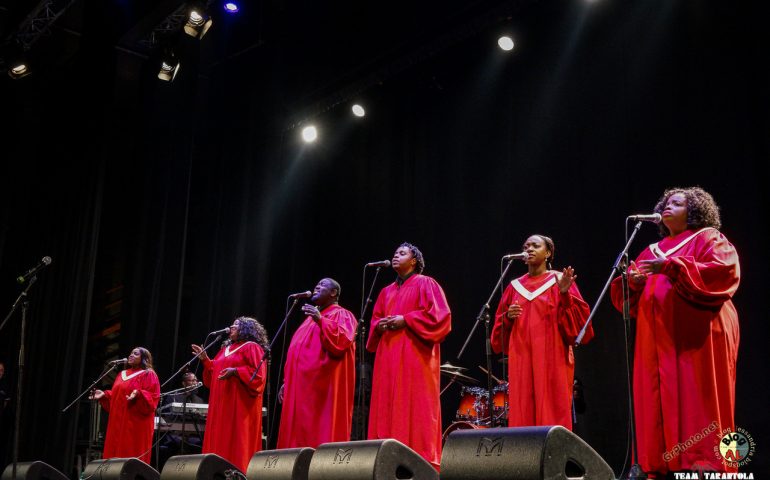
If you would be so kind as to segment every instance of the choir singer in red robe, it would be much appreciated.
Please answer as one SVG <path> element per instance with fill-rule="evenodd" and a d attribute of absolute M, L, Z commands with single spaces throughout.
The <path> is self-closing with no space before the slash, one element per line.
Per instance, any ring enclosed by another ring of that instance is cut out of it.
<path fill-rule="evenodd" d="M 94 390 L 89 398 L 97 400 L 109 415 L 103 455 L 103 459 L 136 457 L 149 464 L 151 457 L 151 449 L 154 430 L 154 413 L 160 397 L 160 388 L 158 378 L 153 368 L 151 353 L 145 348 L 135 347 L 127 358 L 128 368 L 118 373 L 111 390 Z"/>
<path fill-rule="evenodd" d="M 380 293 L 375 303 L 366 350 L 376 353 L 374 367 L 368 430 L 368 439 L 396 438 L 417 452 L 438 470 L 441 457 L 441 408 L 439 396 L 440 388 L 440 344 L 451 330 L 451 313 L 442 289 L 433 278 L 422 275 L 425 264 L 422 253 L 413 245 L 403 242 L 393 256 L 392 265 L 398 276 L 395 282 L 385 287 Z"/>
<path fill-rule="evenodd" d="M 277 448 L 318 447 L 321 443 L 350 441 L 355 384 L 355 345 L 354 341 L 357 324 L 355 316 L 348 310 L 338 305 L 339 296 L 341 289 L 339 283 L 330 278 L 324 278 L 316 285 L 311 301 L 315 305 L 307 304 L 301 308 L 306 317 L 293 336 L 287 354 L 283 391 L 283 403 Z"/>
<path fill-rule="evenodd" d="M 238 317 L 229 329 L 229 338 L 212 361 L 200 345 L 192 345 L 192 352 L 203 361 L 203 383 L 210 389 L 209 398 L 209 406 L 202 452 L 217 454 L 245 472 L 254 453 L 261 450 L 262 434 L 262 396 L 266 375 L 266 364 L 261 361 L 268 346 L 268 341 L 265 329 L 256 319 L 248 317 Z M 259 371 L 252 381 L 252 376 L 260 363 Z"/>
<path fill-rule="evenodd" d="M 556 252 L 552 238 L 542 235 L 531 235 L 524 243 L 523 250 L 528 255 L 525 261 L 528 268 L 527 274 L 515 279 L 505 288 L 497 310 L 491 340 L 493 350 L 497 353 L 504 351 L 508 354 L 509 381 L 508 426 L 529 426 L 560 425 L 572 429 L 571 409 L 573 392 L 574 364 L 573 345 L 589 314 L 589 307 L 582 297 L 575 283 L 576 275 L 571 265 L 560 272 L 548 269 Z M 587 343 L 594 335 L 590 325 L 581 343 Z"/>
<path fill-rule="evenodd" d="M 719 230 L 721 224 L 719 210 L 711 195 L 699 187 L 669 189 L 664 192 L 653 210 L 663 216 L 659 229 L 663 240 L 647 247 L 628 268 L 631 316 L 636 318 L 636 332 L 633 381 L 637 450 L 641 467 L 653 477 L 659 477 L 670 471 L 699 469 L 735 472 L 737 465 L 726 463 L 719 456 L 719 441 L 726 431 L 735 431 L 734 419 L 736 366 L 739 337 L 738 315 L 731 299 L 738 287 L 740 278 L 739 260 L 735 248 Z M 623 300 L 621 278 L 613 280 L 611 292 L 613 304 L 622 312 Z"/>

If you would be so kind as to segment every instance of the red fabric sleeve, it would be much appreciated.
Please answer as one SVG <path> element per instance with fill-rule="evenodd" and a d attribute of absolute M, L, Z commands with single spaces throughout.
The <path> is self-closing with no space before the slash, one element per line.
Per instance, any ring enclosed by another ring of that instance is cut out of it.
<path fill-rule="evenodd" d="M 137 412 L 141 415 L 149 415 L 153 413 L 157 407 L 160 396 L 160 388 L 157 374 L 152 370 L 148 369 L 145 373 L 141 375 L 140 384 L 137 395 L 132 402 Z"/>
<path fill-rule="evenodd" d="M 566 345 L 573 345 L 578 335 L 590 313 L 590 308 L 583 299 L 576 284 L 574 282 L 570 287 L 568 292 L 564 293 L 559 292 L 558 316 L 559 329 Z M 593 325 L 589 325 L 584 336 L 581 341 L 581 344 L 586 344 L 594 337 Z"/>
<path fill-rule="evenodd" d="M 245 364 L 237 367 L 237 376 L 242 383 L 249 395 L 256 396 L 261 393 L 264 385 L 265 377 L 265 369 L 266 365 L 264 362 L 260 363 L 263 357 L 263 350 L 255 342 L 254 344 L 245 346 L 242 358 Z M 258 365 L 260 366 L 259 371 L 252 381 L 251 379 Z"/>
<path fill-rule="evenodd" d="M 212 371 L 213 361 L 209 358 L 210 359 L 205 359 L 201 361 L 203 366 L 203 382 L 206 387 L 210 389 L 212 384 Z"/>
<path fill-rule="evenodd" d="M 112 391 L 110 390 L 105 390 L 103 391 L 104 395 L 99 401 L 100 404 L 105 411 L 105 412 L 109 413 L 110 412 L 110 408 L 112 395 Z"/>
<path fill-rule="evenodd" d="M 623 312 L 623 305 L 624 301 L 622 283 L 622 279 L 619 275 L 611 283 L 610 297 L 613 305 L 619 312 Z M 630 288 L 629 295 L 630 304 L 629 302 L 630 316 L 633 317 L 637 317 L 637 306 L 644 288 L 643 284 L 635 288 Z"/>
<path fill-rule="evenodd" d="M 698 260 L 691 256 L 680 256 L 669 258 L 664 264 L 661 272 L 670 278 L 677 293 L 686 300 L 696 304 L 708 307 L 719 307 L 733 296 L 739 285 L 740 275 L 737 251 L 726 239 L 723 235 L 715 231 L 712 237 L 706 240 L 697 255 Z"/>
<path fill-rule="evenodd" d="M 366 349 L 371 352 L 375 352 L 379 343 L 381 335 L 376 328 L 377 325 L 381 319 L 387 316 L 385 312 L 385 292 L 391 287 L 385 287 L 379 293 L 373 309 L 372 319 L 370 325 L 369 335 L 367 340 Z"/>
<path fill-rule="evenodd" d="M 514 302 L 515 291 L 510 282 L 503 292 L 495 314 L 495 319 L 491 335 L 491 345 L 494 352 L 498 354 L 508 350 L 508 343 L 509 337 L 514 320 L 509 319 L 506 314 L 509 306 Z"/>
<path fill-rule="evenodd" d="M 323 348 L 327 351 L 330 356 L 338 358 L 344 355 L 350 347 L 354 340 L 357 323 L 356 319 L 350 312 L 345 309 L 335 305 L 336 308 L 327 308 L 318 323 L 321 329 L 321 341 Z"/>
<path fill-rule="evenodd" d="M 424 280 L 419 291 L 419 309 L 403 314 L 407 327 L 418 336 L 429 343 L 438 343 L 442 342 L 451 329 L 451 313 L 443 291 L 436 281 L 429 277 L 423 277 Z"/>

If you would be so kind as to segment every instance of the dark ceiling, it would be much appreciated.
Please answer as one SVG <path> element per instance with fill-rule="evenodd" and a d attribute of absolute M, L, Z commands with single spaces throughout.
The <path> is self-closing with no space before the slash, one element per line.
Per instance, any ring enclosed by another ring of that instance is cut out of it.
<path fill-rule="evenodd" d="M 189 38 L 181 34 L 180 16 L 189 6 L 181 0 L 45 0 L 41 2 L 22 0 L 0 0 L 0 36 L 5 69 L 15 47 L 21 41 L 29 47 L 26 54 L 34 72 L 50 72 L 89 64 L 95 57 L 114 56 L 115 68 L 121 78 L 130 79 L 150 71 L 146 63 L 157 63 L 159 52 L 165 48 L 186 48 L 188 56 L 192 54 L 198 75 L 206 76 L 233 63 L 248 62 L 256 68 L 274 70 L 277 61 L 284 65 L 290 58 L 293 71 L 302 72 L 302 84 L 297 86 L 296 101 L 313 100 L 319 108 L 342 89 L 364 88 L 472 35 L 505 21 L 533 0 L 518 1 L 334 2 L 244 0 L 237 15 L 224 13 L 221 0 L 209 1 L 209 11 L 214 21 L 213 26 L 191 53 Z M 52 16 L 61 15 L 51 21 L 41 19 L 46 11 Z"/>

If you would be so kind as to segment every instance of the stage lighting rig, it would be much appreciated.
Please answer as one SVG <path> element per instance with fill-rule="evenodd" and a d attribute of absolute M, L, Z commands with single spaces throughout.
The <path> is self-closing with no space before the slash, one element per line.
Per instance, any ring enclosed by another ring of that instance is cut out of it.
<path fill-rule="evenodd" d="M 158 74 L 158 79 L 169 82 L 173 82 L 179 70 L 181 65 L 180 61 L 173 51 L 174 50 L 167 50 L 161 58 L 161 67 Z"/>
<path fill-rule="evenodd" d="M 201 40 L 211 26 L 213 22 L 207 10 L 206 5 L 199 3 L 194 3 L 190 5 L 187 19 L 184 28 L 185 33 L 190 36 Z"/>

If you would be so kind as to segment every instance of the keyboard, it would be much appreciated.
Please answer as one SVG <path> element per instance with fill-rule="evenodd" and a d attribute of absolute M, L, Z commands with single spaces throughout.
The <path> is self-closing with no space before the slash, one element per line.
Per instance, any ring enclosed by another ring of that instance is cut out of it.
<path fill-rule="evenodd" d="M 207 416 L 208 408 L 208 404 L 198 403 L 189 403 L 185 404 L 181 402 L 174 402 L 170 404 L 171 408 L 170 409 L 172 413 L 181 413 L 185 412 L 189 414 L 195 414 L 203 417 Z"/>

